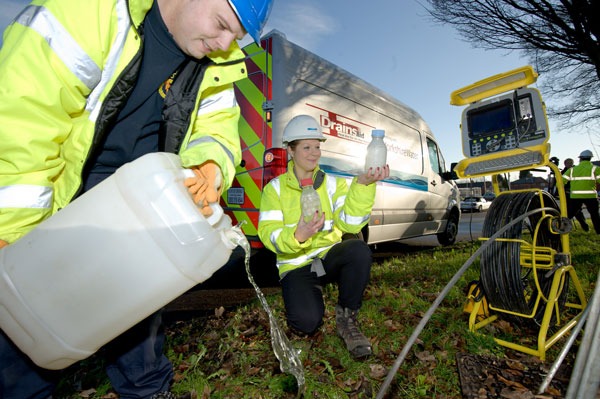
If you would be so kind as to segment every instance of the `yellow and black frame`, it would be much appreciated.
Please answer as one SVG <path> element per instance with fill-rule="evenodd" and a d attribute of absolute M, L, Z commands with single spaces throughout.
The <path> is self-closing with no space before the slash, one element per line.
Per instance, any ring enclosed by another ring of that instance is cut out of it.
<path fill-rule="evenodd" d="M 560 170 L 550 160 L 549 129 L 544 102 L 538 89 L 527 86 L 536 82 L 538 76 L 531 66 L 524 66 L 474 83 L 451 93 L 451 105 L 465 106 L 461 119 L 461 135 L 464 158 L 453 168 L 459 178 L 473 178 L 491 176 L 496 197 L 485 218 L 481 240 L 486 240 L 516 218 L 524 221 L 510 228 L 486 248 L 480 258 L 480 274 L 479 287 L 483 295 L 478 295 L 469 308 L 469 328 L 473 333 L 501 318 L 537 329 L 537 345 L 533 346 L 495 337 L 495 341 L 500 345 L 545 359 L 547 350 L 575 326 L 586 306 L 586 299 L 571 260 L 569 245 L 569 235 L 572 225 L 567 216 L 566 201 Z M 511 190 L 502 177 L 506 173 L 532 169 L 548 166 L 556 178 L 558 199 L 541 189 Z"/>

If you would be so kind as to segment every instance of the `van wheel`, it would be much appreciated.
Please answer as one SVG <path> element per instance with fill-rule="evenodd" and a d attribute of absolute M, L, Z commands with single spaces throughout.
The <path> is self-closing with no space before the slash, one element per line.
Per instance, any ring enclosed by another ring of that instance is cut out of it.
<path fill-rule="evenodd" d="M 458 227 L 459 220 L 457 213 L 451 213 L 448 219 L 446 227 L 443 233 L 438 233 L 437 236 L 438 241 L 442 246 L 446 246 L 451 245 L 455 243 L 457 238 L 459 225 Z"/>

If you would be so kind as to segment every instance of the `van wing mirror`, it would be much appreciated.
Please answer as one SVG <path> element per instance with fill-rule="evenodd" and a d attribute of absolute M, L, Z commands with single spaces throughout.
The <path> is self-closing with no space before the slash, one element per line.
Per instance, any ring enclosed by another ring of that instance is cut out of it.
<path fill-rule="evenodd" d="M 459 163 L 453 162 L 455 163 L 451 163 L 451 170 L 448 172 L 443 172 L 441 175 L 441 177 L 445 180 L 458 180 L 459 178 L 455 171 L 454 170 L 456 166 Z"/>

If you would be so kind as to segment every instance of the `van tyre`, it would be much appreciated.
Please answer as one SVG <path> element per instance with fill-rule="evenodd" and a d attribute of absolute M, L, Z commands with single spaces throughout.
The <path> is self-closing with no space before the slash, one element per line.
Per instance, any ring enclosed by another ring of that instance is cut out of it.
<path fill-rule="evenodd" d="M 453 245 L 456 241 L 458 233 L 459 225 L 459 219 L 457 213 L 452 213 L 449 217 L 444 232 L 437 234 L 437 238 L 439 243 L 443 246 Z"/>

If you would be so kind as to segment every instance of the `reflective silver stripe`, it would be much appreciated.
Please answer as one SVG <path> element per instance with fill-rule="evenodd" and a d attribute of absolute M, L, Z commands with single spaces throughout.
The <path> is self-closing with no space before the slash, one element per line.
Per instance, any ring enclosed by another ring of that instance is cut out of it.
<path fill-rule="evenodd" d="M 339 216 L 341 220 L 350 225 L 359 225 L 363 223 L 369 219 L 369 215 L 365 216 L 353 216 L 347 215 L 342 209 Z"/>
<path fill-rule="evenodd" d="M 276 210 L 274 211 L 266 211 L 260 212 L 259 217 L 259 222 L 268 221 L 283 221 L 283 212 Z M 324 221 L 324 225 L 322 230 L 327 231 L 331 231 L 333 227 L 333 220 L 328 219 Z M 297 225 L 293 224 L 292 227 Z"/>
<path fill-rule="evenodd" d="M 188 147 L 186 148 L 191 148 L 202 143 L 210 142 L 214 142 L 218 143 L 225 152 L 229 158 L 232 163 L 234 159 L 231 151 L 217 140 L 212 137 L 208 136 L 204 136 L 200 138 L 192 141 L 188 143 Z"/>
<path fill-rule="evenodd" d="M 33 185 L 14 185 L 0 188 L 0 208 L 51 208 L 51 205 L 53 190 L 49 187 Z"/>
<path fill-rule="evenodd" d="M 571 195 L 576 194 L 592 194 L 597 195 L 597 193 L 596 191 L 592 189 L 593 190 L 571 190 Z"/>
<path fill-rule="evenodd" d="M 283 221 L 283 212 L 279 210 L 274 210 L 272 211 L 264 211 L 260 212 L 259 217 L 259 222 L 264 221 Z"/>
<path fill-rule="evenodd" d="M 279 268 L 285 265 L 300 265 L 314 258 L 319 254 L 331 248 L 334 244 L 323 248 L 320 248 L 306 255 L 302 255 L 302 256 L 291 259 L 277 261 L 277 267 Z"/>
<path fill-rule="evenodd" d="M 278 246 L 277 244 L 277 240 L 283 229 L 281 228 L 274 231 L 273 232 L 270 236 L 270 240 L 273 245 L 274 246 L 277 253 L 282 253 L 282 252 Z M 297 225 L 295 224 L 291 225 L 287 225 L 286 227 L 293 227 Z"/>
<path fill-rule="evenodd" d="M 91 91 L 98 82 L 101 74 L 98 67 L 48 9 L 40 6 L 28 6 L 16 17 L 16 22 L 29 27 L 35 31 L 43 37 L 54 52 L 63 62 L 71 72 L 87 86 Z"/>
<path fill-rule="evenodd" d="M 110 47 L 110 51 L 103 67 L 100 79 L 88 97 L 86 107 L 86 109 L 90 114 L 89 120 L 95 122 L 101 108 L 102 104 L 99 100 L 100 95 L 105 89 L 108 83 L 116 72 L 117 64 L 122 54 L 127 34 L 131 26 L 126 0 L 117 0 L 116 9 L 118 23 L 117 34 L 114 41 Z"/>
<path fill-rule="evenodd" d="M 333 209 L 334 209 L 334 211 L 339 208 L 343 206 L 345 202 L 346 196 L 344 195 L 345 196 L 340 196 L 336 201 L 335 205 Z"/>
<path fill-rule="evenodd" d="M 201 100 L 197 115 L 201 115 L 222 110 L 223 109 L 235 107 L 237 106 L 237 102 L 235 96 L 233 88 L 221 91 Z"/>
<path fill-rule="evenodd" d="M 281 182 L 279 176 L 271 181 L 271 184 L 274 189 L 276 192 L 278 197 L 282 196 L 281 195 L 280 193 L 281 189 Z"/>
<path fill-rule="evenodd" d="M 590 171 L 590 175 L 586 176 L 571 177 L 572 180 L 597 180 L 596 175 L 595 177 L 597 167 L 594 165 L 593 165 Z M 570 172 L 574 169 L 570 169 L 569 172 Z"/>
<path fill-rule="evenodd" d="M 275 248 L 277 253 L 281 253 L 281 251 L 279 247 L 277 245 L 277 240 L 283 229 L 281 227 L 281 229 L 274 230 L 270 236 L 270 240 L 273 245 Z"/>
<path fill-rule="evenodd" d="M 570 181 L 572 178 L 572 168 L 570 168 L 563 176 L 564 179 L 568 181 Z"/>
<path fill-rule="evenodd" d="M 328 176 L 326 173 L 325 178 L 325 184 L 328 196 L 328 198 L 330 205 L 330 209 L 332 209 L 332 212 L 335 212 L 337 206 L 333 204 L 332 201 L 336 192 L 337 187 L 336 182 L 336 178 Z"/>
<path fill-rule="evenodd" d="M 335 209 L 333 205 L 332 200 L 334 196 L 336 188 L 335 184 L 332 185 L 331 182 L 335 183 L 335 178 L 330 178 L 326 173 L 325 176 L 325 186 L 327 190 L 328 196 L 327 194 L 327 198 L 329 202 L 329 209 L 331 209 L 334 213 Z"/>
<path fill-rule="evenodd" d="M 596 179 L 593 175 L 592 176 L 576 177 L 572 177 L 571 181 L 572 180 L 573 181 L 577 180 L 578 181 L 595 181 Z"/>
<path fill-rule="evenodd" d="M 327 198 L 329 202 L 329 206 L 333 213 L 335 212 L 335 208 L 332 203 L 332 200 L 336 191 L 337 186 L 336 185 L 336 178 L 333 178 L 325 174 L 325 183 L 327 190 L 327 194 L 328 192 Z M 330 219 L 325 220 L 325 221 L 321 231 L 333 231 L 334 221 Z"/>

